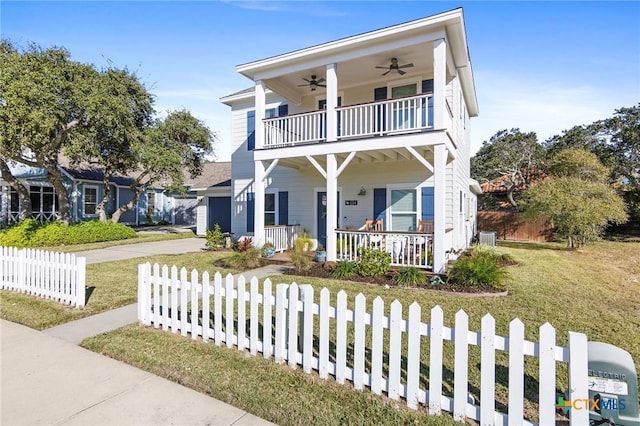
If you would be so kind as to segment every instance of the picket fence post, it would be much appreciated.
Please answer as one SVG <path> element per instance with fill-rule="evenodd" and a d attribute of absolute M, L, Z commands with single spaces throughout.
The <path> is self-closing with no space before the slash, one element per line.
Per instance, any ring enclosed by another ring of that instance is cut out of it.
<path fill-rule="evenodd" d="M 192 339 L 214 340 L 216 345 L 226 344 L 239 350 L 274 358 L 275 363 L 287 363 L 293 370 L 300 364 L 307 374 L 316 369 L 323 380 L 333 375 L 337 383 L 352 382 L 354 388 L 360 390 L 368 385 L 374 395 L 386 392 L 390 400 L 404 399 L 411 410 L 425 404 L 430 415 L 440 415 L 442 410 L 451 411 L 456 422 L 471 418 L 483 425 L 529 423 L 524 417 L 525 355 L 539 358 L 539 423 L 543 425 L 555 423 L 556 360 L 568 362 L 571 400 L 587 398 L 587 338 L 584 334 L 569 332 L 569 348 L 556 347 L 556 330 L 547 322 L 539 328 L 539 342 L 525 341 L 525 325 L 518 317 L 510 321 L 508 337 L 496 336 L 496 320 L 489 313 L 482 317 L 480 332 L 469 332 L 469 316 L 462 309 L 456 313 L 454 328 L 444 327 L 444 313 L 440 305 L 431 308 L 429 324 L 422 323 L 422 307 L 414 302 L 409 306 L 407 319 L 403 319 L 403 306 L 397 299 L 391 303 L 388 318 L 384 313 L 384 302 L 380 296 L 373 300 L 371 314 L 367 312 L 365 295 L 359 294 L 355 297 L 353 310 L 348 310 L 348 295 L 343 289 L 337 293 L 335 308 L 330 305 L 330 291 L 326 288 L 321 289 L 318 304 L 314 300 L 314 289 L 311 285 L 278 284 L 273 297 L 271 281 L 265 280 L 261 291 L 259 280 L 253 276 L 248 292 L 246 279 L 228 274 L 223 285 L 221 273 L 216 273 L 212 285 L 206 272 L 200 277 L 195 269 L 188 274 L 186 268 L 181 268 L 179 280 L 177 267 L 172 266 L 170 280 L 167 265 L 163 265 L 161 275 L 159 265 L 146 263 L 138 266 L 138 318 L 145 325 L 168 330 L 186 335 L 190 332 Z M 496 412 L 496 350 L 508 352 L 508 412 Z M 480 345 L 480 400 L 478 404 L 469 400 L 469 345 Z M 39 291 L 59 294 L 52 284 L 65 278 L 63 269 L 41 269 L 41 263 L 33 262 L 33 275 L 42 285 Z M 453 398 L 443 396 L 444 340 L 452 341 L 454 347 Z M 421 352 L 423 335 L 428 337 L 429 365 L 428 390 L 421 387 Z M 570 410 L 570 424 L 588 423 L 588 410 Z M 403 365 L 402 346 L 406 347 L 406 383 L 402 383 Z M 335 358 L 332 364 L 330 346 L 335 340 Z M 262 303 L 262 343 L 260 339 L 260 303 Z M 64 256 L 55 256 L 47 261 L 57 264 Z M 383 359 L 388 359 L 388 372 L 385 379 Z M 347 355 L 350 345 L 353 349 L 353 360 L 348 360 Z M 367 337 L 370 333 L 370 357 L 367 356 Z M 388 329 L 388 347 L 384 343 L 385 329 Z M 314 324 L 319 324 L 319 334 L 314 336 Z M 34 253 L 34 258 L 47 257 L 42 253 Z M 314 345 L 316 336 L 318 340 L 317 354 Z M 352 322 L 353 337 L 348 335 Z M 329 332 L 335 323 L 335 335 Z M 3 262 L 2 272 L 8 268 Z M 371 367 L 367 375 L 367 361 Z"/>

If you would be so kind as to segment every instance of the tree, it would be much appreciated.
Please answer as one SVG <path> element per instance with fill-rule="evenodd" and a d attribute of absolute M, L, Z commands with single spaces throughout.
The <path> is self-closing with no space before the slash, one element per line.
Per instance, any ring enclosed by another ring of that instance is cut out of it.
<path fill-rule="evenodd" d="M 625 181 L 635 190 L 640 190 L 640 103 L 636 106 L 632 107 L 624 107 L 616 110 L 613 117 L 594 123 L 600 131 L 601 139 L 604 146 L 603 150 L 608 157 L 612 159 L 613 172 L 614 176 Z"/>
<path fill-rule="evenodd" d="M 89 92 L 96 74 L 95 70 L 89 66 L 70 61 L 68 52 L 60 48 L 43 49 L 33 45 L 21 53 L 8 42 L 3 40 L 0 44 L 0 123 L 0 153 L 3 157 L 26 165 L 45 169 L 59 199 L 59 213 L 61 221 L 68 223 L 70 219 L 71 205 L 59 166 L 58 159 L 63 147 L 74 132 L 86 126 L 90 119 L 85 114 L 81 101 Z"/>
<path fill-rule="evenodd" d="M 14 188 L 18 194 L 20 210 L 18 219 L 23 220 L 31 217 L 32 211 L 32 205 L 29 192 L 25 185 L 18 179 L 13 176 L 8 164 L 4 158 L 0 158 L 0 176 Z"/>
<path fill-rule="evenodd" d="M 599 162 L 594 154 L 582 150 L 572 149 L 560 151 L 549 160 L 549 170 L 552 174 L 543 181 L 530 187 L 524 202 L 525 215 L 531 218 L 542 218 L 555 227 L 559 235 L 567 239 L 569 248 L 579 247 L 600 236 L 609 223 L 623 224 L 627 219 L 624 201 L 607 182 L 609 174 L 608 169 Z"/>
<path fill-rule="evenodd" d="M 165 188 L 172 191 L 184 191 L 184 177 L 186 172 L 193 178 L 201 173 L 205 155 L 212 153 L 212 145 L 216 137 L 202 122 L 194 117 L 188 111 L 173 111 L 163 120 L 156 120 L 145 132 L 144 136 L 132 145 L 132 150 L 137 162 L 137 175 L 130 187 L 134 196 L 127 204 L 120 206 L 112 216 L 112 222 L 118 222 L 122 214 L 134 207 L 147 188 L 156 183 L 160 183 Z"/>
<path fill-rule="evenodd" d="M 75 165 L 86 160 L 103 169 L 103 197 L 97 205 L 96 210 L 102 223 L 107 221 L 106 206 L 111 197 L 110 181 L 113 176 L 119 174 L 125 175 L 137 169 L 137 159 L 134 147 L 139 146 L 144 138 L 144 133 L 152 123 L 153 98 L 135 76 L 126 70 L 109 69 L 101 71 L 94 83 L 93 89 L 85 103 L 86 113 L 92 120 L 86 131 L 71 141 L 65 151 Z"/>
<path fill-rule="evenodd" d="M 545 150 L 537 141 L 535 132 L 523 133 L 518 129 L 498 131 L 489 141 L 485 141 L 480 149 L 471 160 L 471 173 L 472 177 L 481 181 L 490 181 L 500 176 L 504 177 L 502 185 L 506 192 L 508 200 L 515 207 L 519 206 L 513 197 L 514 189 L 526 187 L 530 184 L 530 175 L 536 167 L 544 161 L 545 155 Z"/>
<path fill-rule="evenodd" d="M 559 177 L 573 177 L 588 181 L 603 183 L 608 183 L 609 179 L 609 169 L 600 162 L 595 154 L 583 149 L 567 149 L 558 152 L 548 160 L 547 168 L 550 174 Z"/>

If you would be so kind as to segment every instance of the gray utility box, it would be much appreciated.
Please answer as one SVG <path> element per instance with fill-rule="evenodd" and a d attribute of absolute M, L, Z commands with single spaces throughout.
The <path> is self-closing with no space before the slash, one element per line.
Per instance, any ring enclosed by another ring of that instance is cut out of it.
<path fill-rule="evenodd" d="M 479 234 L 479 243 L 494 247 L 495 246 L 497 245 L 497 233 L 493 231 L 487 232 L 489 231 L 481 231 Z"/>
<path fill-rule="evenodd" d="M 611 424 L 629 426 L 640 426 L 639 402 L 638 397 L 638 377 L 633 359 L 628 352 L 618 347 L 603 342 L 588 342 L 588 382 L 590 405 L 589 416 L 592 424 Z"/>

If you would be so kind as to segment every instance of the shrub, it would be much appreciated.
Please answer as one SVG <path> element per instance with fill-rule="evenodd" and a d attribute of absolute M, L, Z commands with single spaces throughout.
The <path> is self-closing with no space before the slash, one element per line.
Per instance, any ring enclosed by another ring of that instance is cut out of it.
<path fill-rule="evenodd" d="M 378 249 L 371 249 L 363 248 L 359 250 L 360 259 L 356 265 L 356 271 L 359 275 L 367 277 L 380 275 L 384 275 L 389 271 L 391 263 L 391 257 L 389 253 Z"/>
<path fill-rule="evenodd" d="M 448 281 L 449 283 L 475 287 L 487 287 L 502 291 L 506 288 L 504 282 L 510 275 L 501 261 L 501 255 L 492 250 L 478 249 L 475 247 L 470 249 L 454 263 L 448 275 Z"/>
<path fill-rule="evenodd" d="M 97 220 L 79 223 L 67 226 L 59 222 L 53 222 L 41 224 L 32 219 L 27 219 L 0 234 L 0 245 L 19 247 L 34 247 L 68 245 L 135 238 L 136 234 L 134 230 L 127 226 L 122 224 L 109 222 L 103 223 Z"/>
<path fill-rule="evenodd" d="M 243 252 L 249 250 L 254 247 L 253 246 L 253 242 L 251 237 L 246 237 L 241 240 L 239 240 L 234 243 L 233 250 L 239 252 Z"/>
<path fill-rule="evenodd" d="M 398 285 L 403 286 L 417 286 L 424 285 L 427 281 L 426 277 L 423 272 L 419 269 L 414 267 L 401 267 L 393 278 L 393 282 Z"/>
<path fill-rule="evenodd" d="M 335 266 L 331 272 L 332 277 L 339 279 L 347 279 L 352 277 L 356 272 L 356 263 L 351 261 L 338 261 Z"/>
<path fill-rule="evenodd" d="M 24 247 L 31 247 L 30 242 L 33 235 L 41 225 L 36 221 L 32 219 L 26 219 L 7 229 L 0 232 L 0 245 L 5 246 L 9 246 L 21 248 Z"/>
<path fill-rule="evenodd" d="M 261 253 L 260 250 L 252 246 L 241 251 L 237 251 L 232 255 L 229 258 L 225 259 L 225 266 L 238 270 L 243 270 L 256 268 L 260 266 L 260 257 Z"/>
<path fill-rule="evenodd" d="M 207 229 L 205 239 L 206 237 L 206 244 L 205 244 L 207 248 L 214 251 L 219 249 L 224 248 L 226 241 L 225 236 L 224 236 L 218 223 L 215 223 L 212 231 Z"/>
<path fill-rule="evenodd" d="M 303 253 L 303 251 L 295 250 L 289 253 L 291 263 L 293 267 L 296 272 L 300 272 L 305 271 L 311 268 L 312 262 L 311 258 Z"/>

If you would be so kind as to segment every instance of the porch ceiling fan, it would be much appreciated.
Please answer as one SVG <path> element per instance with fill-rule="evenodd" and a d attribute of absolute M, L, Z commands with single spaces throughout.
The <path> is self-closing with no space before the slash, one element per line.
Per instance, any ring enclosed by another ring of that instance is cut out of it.
<path fill-rule="evenodd" d="M 401 69 L 405 68 L 409 68 L 414 66 L 414 64 L 410 63 L 402 65 L 398 65 L 398 59 L 396 58 L 391 58 L 390 63 L 391 64 L 387 67 L 380 66 L 376 66 L 376 68 L 381 69 L 387 69 L 387 71 L 381 75 L 385 76 L 391 72 L 395 72 L 399 74 L 399 75 L 403 75 L 407 73 Z"/>
<path fill-rule="evenodd" d="M 311 88 L 311 91 L 316 91 L 317 87 L 321 87 L 326 88 L 326 85 L 322 84 L 322 83 L 326 81 L 324 78 L 317 79 L 317 75 L 311 75 L 311 79 L 303 78 L 302 79 L 308 83 L 299 85 L 299 87 L 308 86 Z"/>

